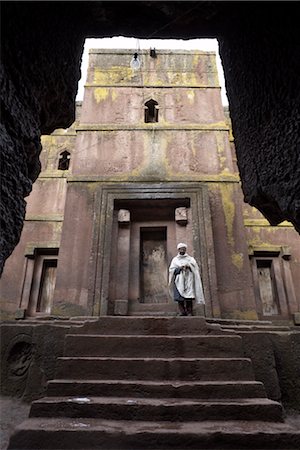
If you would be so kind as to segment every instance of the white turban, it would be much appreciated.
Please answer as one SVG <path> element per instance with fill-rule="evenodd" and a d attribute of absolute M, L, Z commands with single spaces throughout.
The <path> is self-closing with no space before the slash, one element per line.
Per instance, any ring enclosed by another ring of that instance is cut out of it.
<path fill-rule="evenodd" d="M 183 243 L 178 243 L 177 248 L 178 249 L 183 247 L 187 248 L 187 244 Z"/>

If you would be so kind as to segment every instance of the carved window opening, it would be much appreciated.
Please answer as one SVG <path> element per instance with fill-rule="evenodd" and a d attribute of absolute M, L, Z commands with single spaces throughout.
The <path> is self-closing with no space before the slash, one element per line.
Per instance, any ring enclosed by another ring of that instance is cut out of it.
<path fill-rule="evenodd" d="M 50 314 L 52 307 L 56 278 L 58 255 L 58 248 L 35 248 L 34 251 L 26 256 L 26 268 L 20 308 L 26 310 L 26 316 L 34 316 Z"/>
<path fill-rule="evenodd" d="M 57 259 L 43 259 L 42 266 L 42 272 L 40 282 L 40 286 L 38 298 L 36 311 L 39 312 L 49 313 L 50 315 L 54 292 L 56 277 L 57 263 Z"/>
<path fill-rule="evenodd" d="M 58 169 L 59 170 L 67 170 L 69 169 L 70 159 L 71 156 L 69 152 L 65 150 L 66 151 L 61 152 L 59 156 Z"/>
<path fill-rule="evenodd" d="M 155 100 L 151 99 L 145 103 L 145 123 L 154 123 L 158 122 L 158 113 L 159 107 L 158 109 L 158 104 Z"/>
<path fill-rule="evenodd" d="M 295 295 L 289 263 L 290 253 L 290 249 L 284 246 L 275 246 L 271 249 L 256 248 L 252 247 L 249 254 L 251 265 L 254 284 L 254 290 L 258 315 L 260 319 L 265 319 L 272 320 L 288 318 L 293 311 L 295 300 Z"/>
<path fill-rule="evenodd" d="M 273 263 L 273 259 L 265 259 L 257 258 L 256 263 L 258 282 L 259 294 L 262 307 L 262 312 L 264 316 L 271 316 L 280 314 L 280 309 L 278 303 L 278 297 L 276 287 L 276 279 L 274 271 Z"/>

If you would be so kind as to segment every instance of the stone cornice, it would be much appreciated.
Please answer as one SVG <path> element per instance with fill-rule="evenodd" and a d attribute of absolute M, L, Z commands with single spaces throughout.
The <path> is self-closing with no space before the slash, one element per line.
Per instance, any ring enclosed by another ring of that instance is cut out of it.
<path fill-rule="evenodd" d="M 86 83 L 83 88 L 115 88 L 119 89 L 121 88 L 144 89 L 160 89 L 158 90 L 165 89 L 184 89 L 188 90 L 193 89 L 216 89 L 221 90 L 221 85 L 202 84 L 204 85 L 198 84 L 183 85 L 167 84 L 163 84 L 165 85 L 159 84 L 124 84 L 116 83 L 106 84 L 100 83 L 102 84 L 92 83 Z"/>
<path fill-rule="evenodd" d="M 166 177 L 162 180 L 158 179 L 146 179 L 139 177 L 135 178 L 129 174 L 122 174 L 119 176 L 107 177 L 95 175 L 70 175 L 67 179 L 67 183 L 85 182 L 106 183 L 110 183 L 113 185 L 116 183 L 128 183 L 134 185 L 138 183 L 140 184 L 147 183 L 162 183 L 166 184 L 171 183 L 188 183 L 187 178 L 190 183 L 195 183 L 199 182 L 204 183 L 218 183 L 222 182 L 235 183 L 239 183 L 240 181 L 239 175 L 232 174 L 204 175 L 196 175 L 186 174 L 181 177 L 176 176 L 172 177 Z"/>
<path fill-rule="evenodd" d="M 137 131 L 167 131 L 165 130 L 177 131 L 229 131 L 229 127 L 223 122 L 216 122 L 218 123 L 204 124 L 181 125 L 179 124 L 150 124 L 136 125 L 130 124 L 126 125 L 122 124 L 118 125 L 110 124 L 105 125 L 101 124 L 90 124 L 82 123 L 76 127 L 76 131 Z"/>
<path fill-rule="evenodd" d="M 46 215 L 48 214 L 42 215 L 27 214 L 25 218 L 25 221 L 47 222 L 63 222 L 64 218 L 63 214 L 54 214 Z"/>

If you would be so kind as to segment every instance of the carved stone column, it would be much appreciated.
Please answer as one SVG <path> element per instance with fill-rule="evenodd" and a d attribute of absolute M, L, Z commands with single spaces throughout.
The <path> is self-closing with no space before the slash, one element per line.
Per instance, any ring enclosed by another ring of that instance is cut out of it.
<path fill-rule="evenodd" d="M 114 313 L 117 315 L 127 315 L 128 311 L 128 299 L 129 277 L 129 273 L 130 237 L 130 210 L 120 209 L 118 213 L 118 226 L 117 259 L 117 281 L 115 295 L 115 302 Z"/>

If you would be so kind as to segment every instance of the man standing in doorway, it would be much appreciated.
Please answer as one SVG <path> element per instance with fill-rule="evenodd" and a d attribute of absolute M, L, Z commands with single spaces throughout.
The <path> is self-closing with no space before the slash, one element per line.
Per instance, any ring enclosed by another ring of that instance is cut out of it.
<path fill-rule="evenodd" d="M 198 265 L 195 259 L 186 253 L 187 245 L 183 243 L 179 243 L 177 246 L 178 252 L 177 256 L 172 259 L 169 269 L 169 284 L 170 292 L 173 296 L 174 300 L 178 302 L 179 312 L 181 316 L 193 316 L 193 300 L 198 304 L 205 304 L 201 278 Z"/>

